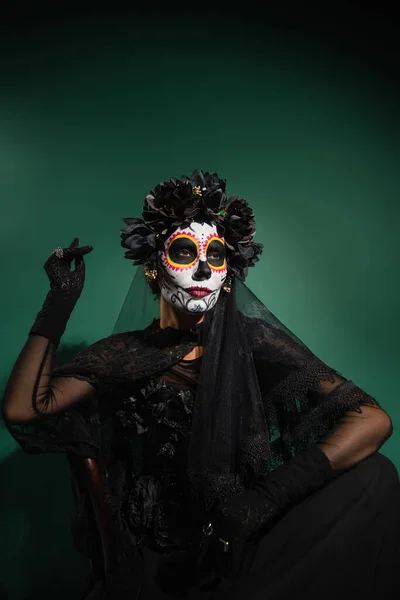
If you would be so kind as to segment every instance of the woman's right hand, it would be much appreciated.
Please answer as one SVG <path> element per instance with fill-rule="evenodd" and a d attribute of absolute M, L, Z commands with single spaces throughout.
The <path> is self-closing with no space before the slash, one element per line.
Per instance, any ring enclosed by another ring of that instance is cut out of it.
<path fill-rule="evenodd" d="M 52 344 L 57 348 L 67 325 L 70 316 L 82 291 L 85 277 L 85 269 L 83 256 L 92 250 L 91 246 L 79 247 L 79 241 L 76 237 L 68 248 L 55 250 L 45 263 L 44 267 L 50 281 L 51 288 L 29 332 L 30 336 L 19 356 L 10 377 L 10 382 L 4 395 L 3 414 L 7 423 L 22 424 L 28 423 L 40 416 L 65 410 L 69 406 L 91 396 L 95 392 L 90 383 L 71 378 L 58 378 L 53 386 L 52 370 L 54 351 Z M 40 447 L 39 438 L 33 439 L 35 451 Z M 29 436 L 19 438 L 21 444 L 28 440 Z M 57 442 L 52 432 L 51 439 L 56 448 Z M 47 432 L 42 440 L 50 440 Z M 71 270 L 72 261 L 75 261 L 75 270 Z"/>
<path fill-rule="evenodd" d="M 41 310 L 37 315 L 36 319 L 30 331 L 30 335 L 40 335 L 52 341 L 57 347 L 66 327 L 68 320 L 83 289 L 85 277 L 85 265 L 83 256 L 92 250 L 92 246 L 79 247 L 79 241 L 76 237 L 68 247 L 59 251 L 55 250 L 45 263 L 44 267 L 50 281 L 51 288 L 47 295 Z M 71 271 L 71 264 L 75 260 L 75 269 Z"/>
<path fill-rule="evenodd" d="M 45 263 L 44 268 L 50 281 L 51 291 L 66 297 L 74 297 L 78 299 L 83 289 L 85 278 L 85 264 L 83 256 L 94 250 L 92 246 L 87 246 L 79 247 L 79 239 L 75 237 L 71 244 L 60 252 L 60 258 L 54 251 Z M 75 269 L 71 271 L 71 266 L 74 260 L 75 264 Z"/>

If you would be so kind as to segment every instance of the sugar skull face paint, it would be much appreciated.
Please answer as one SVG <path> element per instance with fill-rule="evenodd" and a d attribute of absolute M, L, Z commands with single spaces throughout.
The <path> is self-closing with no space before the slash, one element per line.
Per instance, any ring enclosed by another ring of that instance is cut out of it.
<path fill-rule="evenodd" d="M 205 312 L 215 305 L 227 275 L 226 254 L 224 240 L 219 236 L 215 225 L 197 222 L 193 222 L 190 226 L 184 229 L 177 229 L 165 242 L 165 251 L 160 253 L 159 283 L 162 295 L 167 302 L 187 312 Z"/>

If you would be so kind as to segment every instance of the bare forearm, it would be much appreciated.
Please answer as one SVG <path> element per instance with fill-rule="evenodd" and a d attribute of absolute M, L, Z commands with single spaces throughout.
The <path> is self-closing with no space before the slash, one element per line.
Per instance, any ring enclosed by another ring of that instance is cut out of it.
<path fill-rule="evenodd" d="M 392 425 L 390 417 L 381 408 L 370 406 L 363 406 L 361 413 L 350 411 L 338 422 L 318 444 L 328 458 L 334 470 L 340 471 L 348 469 L 377 451 L 392 434 Z"/>
<path fill-rule="evenodd" d="M 37 415 L 35 408 L 42 413 L 46 411 L 46 407 L 51 401 L 51 377 L 55 346 L 53 342 L 39 335 L 30 335 L 27 340 L 12 370 L 5 392 L 3 407 L 3 413 L 6 420 L 32 419 Z"/>
<path fill-rule="evenodd" d="M 16 424 L 27 422 L 44 415 L 59 412 L 66 409 L 70 406 L 84 400 L 93 395 L 95 389 L 89 382 L 70 377 L 52 377 L 53 360 L 55 353 L 55 346 L 53 342 L 39 335 L 30 335 L 17 360 L 10 377 L 5 394 L 3 408 L 3 416 L 7 422 Z"/>

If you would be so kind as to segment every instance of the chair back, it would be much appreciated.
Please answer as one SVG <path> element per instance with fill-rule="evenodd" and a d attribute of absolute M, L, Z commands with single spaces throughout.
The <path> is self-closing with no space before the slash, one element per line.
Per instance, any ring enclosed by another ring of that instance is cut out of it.
<path fill-rule="evenodd" d="M 102 547 L 102 565 L 92 565 L 96 571 L 102 571 L 103 576 L 109 574 L 116 562 L 116 535 L 111 510 L 107 498 L 98 464 L 96 459 L 80 457 L 76 455 L 70 455 L 69 460 L 70 466 L 75 476 L 82 487 L 89 495 Z"/>

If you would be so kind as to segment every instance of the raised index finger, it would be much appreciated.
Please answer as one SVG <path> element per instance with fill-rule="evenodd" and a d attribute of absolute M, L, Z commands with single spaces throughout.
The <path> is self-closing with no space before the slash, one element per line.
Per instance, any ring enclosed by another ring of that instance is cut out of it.
<path fill-rule="evenodd" d="M 77 248 L 79 245 L 79 238 L 75 237 L 72 241 L 68 248 L 69 249 Z"/>

